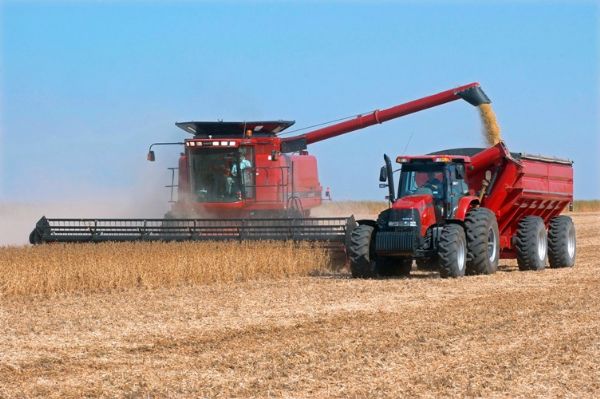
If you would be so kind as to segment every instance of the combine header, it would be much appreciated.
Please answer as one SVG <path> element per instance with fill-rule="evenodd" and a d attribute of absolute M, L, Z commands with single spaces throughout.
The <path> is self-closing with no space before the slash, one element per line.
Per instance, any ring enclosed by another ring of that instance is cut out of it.
<path fill-rule="evenodd" d="M 311 209 L 322 204 L 322 187 L 318 178 L 316 158 L 308 153 L 307 145 L 460 99 L 476 106 L 490 102 L 478 83 L 472 83 L 386 109 L 379 110 L 296 136 L 282 138 L 282 132 L 292 125 L 293 121 L 219 122 L 182 122 L 175 125 L 194 136 L 179 143 L 154 143 L 149 147 L 148 160 L 155 161 L 154 145 L 183 145 L 183 151 L 179 159 L 177 171 L 178 177 L 177 200 L 163 219 L 40 219 L 30 237 L 30 243 L 159 240 L 163 241 L 236 239 L 303 240 L 324 241 L 344 245 L 355 223 L 353 218 L 310 218 Z"/>

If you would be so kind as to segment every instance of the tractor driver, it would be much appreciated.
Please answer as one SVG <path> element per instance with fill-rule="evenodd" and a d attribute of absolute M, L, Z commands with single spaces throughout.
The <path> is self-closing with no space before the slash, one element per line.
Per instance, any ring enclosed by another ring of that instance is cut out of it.
<path fill-rule="evenodd" d="M 435 198 L 436 197 L 440 196 L 442 192 L 442 183 L 436 176 L 436 172 L 429 171 L 428 173 L 427 171 L 427 181 L 422 184 L 420 188 L 432 190 L 431 191 Z"/>

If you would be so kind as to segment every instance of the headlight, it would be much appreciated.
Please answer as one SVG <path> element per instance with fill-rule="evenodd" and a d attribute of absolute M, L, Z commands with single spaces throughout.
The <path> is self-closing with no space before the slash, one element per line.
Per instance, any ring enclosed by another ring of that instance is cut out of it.
<path fill-rule="evenodd" d="M 412 220 L 403 220 L 399 221 L 389 221 L 388 223 L 388 227 L 416 227 L 417 225 L 416 221 Z"/>

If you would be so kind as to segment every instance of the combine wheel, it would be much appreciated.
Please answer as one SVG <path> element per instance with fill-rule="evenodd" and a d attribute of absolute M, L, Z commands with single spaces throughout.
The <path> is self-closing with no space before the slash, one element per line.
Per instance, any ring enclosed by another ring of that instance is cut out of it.
<path fill-rule="evenodd" d="M 437 271 L 439 267 L 439 259 L 436 257 L 432 258 L 429 258 L 417 259 L 416 262 L 417 269 L 423 271 Z"/>
<path fill-rule="evenodd" d="M 412 259 L 392 258 L 378 258 L 376 261 L 376 271 L 378 275 L 385 276 L 397 277 L 395 276 L 409 277 L 412 266 Z"/>
<path fill-rule="evenodd" d="M 500 250 L 499 245 L 499 231 L 495 215 L 488 208 L 476 208 L 469 211 L 465 219 L 465 226 L 467 241 L 467 247 L 468 251 L 467 256 L 467 272 L 470 274 L 491 274 L 495 273 L 498 267 Z"/>
<path fill-rule="evenodd" d="M 444 227 L 442 231 L 438 246 L 440 273 L 441 278 L 456 277 L 460 277 L 465 275 L 466 263 L 467 243 L 464 230 L 462 226 L 455 224 L 449 224 Z"/>
<path fill-rule="evenodd" d="M 350 260 L 350 266 L 352 277 L 357 278 L 371 278 L 376 276 L 376 268 L 374 248 L 373 242 L 375 236 L 374 231 L 374 227 L 367 225 L 359 225 L 352 230 L 348 252 Z"/>
<path fill-rule="evenodd" d="M 548 233 L 548 255 L 550 267 L 555 268 L 570 267 L 574 266 L 576 254 L 576 240 L 575 227 L 571 218 L 567 216 L 559 216 L 552 219 L 550 222 Z"/>
<path fill-rule="evenodd" d="M 517 262 L 520 270 L 541 270 L 545 268 L 548 253 L 547 249 L 548 245 L 546 229 L 542 218 L 535 216 L 527 216 L 519 222 L 515 239 L 515 246 L 517 254 Z"/>

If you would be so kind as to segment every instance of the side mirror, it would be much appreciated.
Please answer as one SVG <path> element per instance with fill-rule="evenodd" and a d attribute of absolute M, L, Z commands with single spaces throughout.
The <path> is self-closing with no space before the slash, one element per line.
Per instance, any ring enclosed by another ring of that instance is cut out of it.
<path fill-rule="evenodd" d="M 277 151 L 276 150 L 272 150 L 271 153 L 271 161 L 276 161 L 278 159 L 278 155 L 279 155 Z"/>
<path fill-rule="evenodd" d="M 382 166 L 380 170 L 379 181 L 382 182 L 386 182 L 387 180 L 387 170 L 386 166 Z"/>
<path fill-rule="evenodd" d="M 155 154 L 153 150 L 150 150 L 147 155 L 147 160 L 151 162 L 154 162 L 155 160 Z"/>
<path fill-rule="evenodd" d="M 465 175 L 465 169 L 463 164 L 457 164 L 456 167 L 456 178 L 459 179 L 464 179 Z"/>

